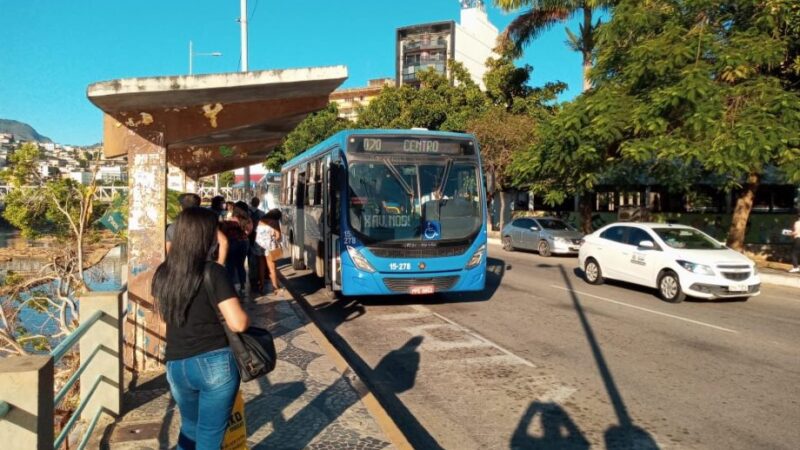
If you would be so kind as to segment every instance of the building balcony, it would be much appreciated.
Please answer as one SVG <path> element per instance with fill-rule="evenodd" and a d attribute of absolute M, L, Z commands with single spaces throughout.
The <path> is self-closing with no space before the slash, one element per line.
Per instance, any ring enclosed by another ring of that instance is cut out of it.
<path fill-rule="evenodd" d="M 437 39 L 439 40 L 427 41 L 407 41 L 403 42 L 403 47 L 404 53 L 409 53 L 428 50 L 441 49 L 446 49 L 448 46 L 448 41 L 444 39 Z"/>

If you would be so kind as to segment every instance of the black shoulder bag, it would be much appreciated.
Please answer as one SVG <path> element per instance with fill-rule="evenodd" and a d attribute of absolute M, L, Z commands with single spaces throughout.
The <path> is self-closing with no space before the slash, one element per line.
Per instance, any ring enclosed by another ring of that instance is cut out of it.
<path fill-rule="evenodd" d="M 235 333 L 229 329 L 214 299 L 215 297 L 208 263 L 204 271 L 204 285 L 209 298 L 225 331 L 240 373 L 241 381 L 247 382 L 265 375 L 272 371 L 275 367 L 277 359 L 276 350 L 271 333 L 265 329 L 251 326 L 245 332 Z"/>

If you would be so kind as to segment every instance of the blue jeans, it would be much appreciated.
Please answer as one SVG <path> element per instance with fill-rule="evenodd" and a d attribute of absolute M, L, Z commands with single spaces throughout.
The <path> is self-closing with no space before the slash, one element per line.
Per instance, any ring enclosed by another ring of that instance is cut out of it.
<path fill-rule="evenodd" d="M 231 349 L 227 347 L 197 355 L 189 358 L 167 362 L 167 377 L 172 395 L 179 408 L 181 416 L 181 426 L 178 446 L 178 450 L 206 449 L 219 450 L 226 430 L 240 382 L 240 377 Z"/>

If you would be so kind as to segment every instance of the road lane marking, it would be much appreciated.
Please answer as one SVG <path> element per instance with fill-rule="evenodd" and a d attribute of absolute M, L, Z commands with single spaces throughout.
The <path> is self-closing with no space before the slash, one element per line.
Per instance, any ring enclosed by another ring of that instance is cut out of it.
<path fill-rule="evenodd" d="M 739 333 L 738 331 L 703 322 L 650 309 L 633 305 L 603 297 L 581 291 L 573 290 L 556 285 L 550 285 L 550 287 L 590 297 L 608 302 L 627 307 L 659 315 L 707 327 L 721 331 L 737 334 Z"/>
<path fill-rule="evenodd" d="M 418 312 L 402 312 L 398 313 L 390 313 L 377 315 L 376 318 L 379 320 L 392 321 L 409 320 L 418 319 L 422 318 L 429 317 L 430 313 Z"/>
<path fill-rule="evenodd" d="M 420 305 L 414 305 L 414 308 L 419 311 L 425 311 L 450 324 L 460 329 L 464 332 L 492 347 L 511 357 L 519 363 L 532 368 L 538 367 L 533 363 L 515 354 L 509 350 L 495 343 L 450 319 L 430 309 Z"/>

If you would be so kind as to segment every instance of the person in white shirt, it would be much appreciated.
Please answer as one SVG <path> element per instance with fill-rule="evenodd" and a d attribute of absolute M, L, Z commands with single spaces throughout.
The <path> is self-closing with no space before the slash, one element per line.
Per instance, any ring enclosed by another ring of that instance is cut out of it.
<path fill-rule="evenodd" d="M 800 273 L 800 212 L 793 226 L 791 236 L 793 237 L 792 260 L 792 269 L 789 270 L 790 273 Z"/>

